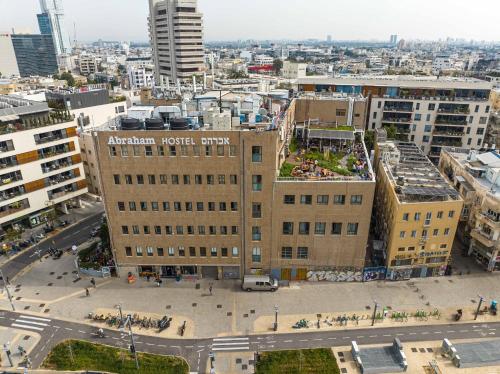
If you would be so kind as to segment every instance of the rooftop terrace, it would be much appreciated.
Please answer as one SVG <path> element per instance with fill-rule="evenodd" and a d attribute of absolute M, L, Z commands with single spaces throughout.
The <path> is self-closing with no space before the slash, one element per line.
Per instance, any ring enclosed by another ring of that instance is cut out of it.
<path fill-rule="evenodd" d="M 409 143 L 393 141 L 383 141 L 378 143 L 380 153 L 379 157 L 385 169 L 400 202 L 407 203 L 459 200 L 460 197 L 457 191 L 448 184 L 439 171 L 414 143 Z"/>

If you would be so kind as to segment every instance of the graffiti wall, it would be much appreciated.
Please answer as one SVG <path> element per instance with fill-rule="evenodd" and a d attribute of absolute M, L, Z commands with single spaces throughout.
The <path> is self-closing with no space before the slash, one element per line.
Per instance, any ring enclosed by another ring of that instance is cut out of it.
<path fill-rule="evenodd" d="M 386 267 L 372 267 L 370 268 L 364 268 L 363 273 L 363 281 L 366 282 L 372 281 L 383 280 L 386 278 L 386 274 L 387 270 Z"/>
<path fill-rule="evenodd" d="M 332 270 L 307 271 L 307 281 L 318 282 L 322 281 L 333 282 L 361 282 L 363 279 L 363 274 L 362 270 L 354 269 L 336 269 Z"/>

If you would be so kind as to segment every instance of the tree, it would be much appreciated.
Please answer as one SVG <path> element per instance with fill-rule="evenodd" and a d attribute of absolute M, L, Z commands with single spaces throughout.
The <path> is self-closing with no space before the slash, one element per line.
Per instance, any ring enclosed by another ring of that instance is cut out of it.
<path fill-rule="evenodd" d="M 228 73 L 228 78 L 231 79 L 237 79 L 248 78 L 249 76 L 243 72 L 241 71 L 235 70 L 231 70 L 229 74 Z"/>
<path fill-rule="evenodd" d="M 364 141 L 367 149 L 368 151 L 369 152 L 374 149 L 375 134 L 374 131 L 365 131 L 364 137 Z"/>
<path fill-rule="evenodd" d="M 67 72 L 65 72 L 61 74 L 59 78 L 62 80 L 66 80 L 68 86 L 73 87 L 75 86 L 75 80 L 71 73 Z"/>
<path fill-rule="evenodd" d="M 8 242 L 10 242 L 18 240 L 21 238 L 21 233 L 22 233 L 19 229 L 13 228 L 9 228 L 11 229 L 7 229 L 5 236 L 5 240 Z"/>
<path fill-rule="evenodd" d="M 273 70 L 277 76 L 280 72 L 283 67 L 283 61 L 280 59 L 275 59 L 273 62 Z"/>
<path fill-rule="evenodd" d="M 385 127 L 387 135 L 387 139 L 396 139 L 397 134 L 397 130 L 395 126 L 393 125 L 389 125 L 391 126 Z"/>

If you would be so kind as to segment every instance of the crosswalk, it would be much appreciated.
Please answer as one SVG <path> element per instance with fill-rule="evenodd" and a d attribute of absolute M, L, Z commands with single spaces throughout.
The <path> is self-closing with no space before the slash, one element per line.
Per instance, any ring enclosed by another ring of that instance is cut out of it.
<path fill-rule="evenodd" d="M 244 351 L 250 349 L 249 344 L 249 337 L 242 337 L 240 338 L 214 338 L 212 345 L 212 351 Z"/>
<path fill-rule="evenodd" d="M 25 329 L 38 331 L 42 331 L 49 325 L 50 319 L 43 318 L 24 315 L 20 315 L 10 326 L 21 329 Z"/>

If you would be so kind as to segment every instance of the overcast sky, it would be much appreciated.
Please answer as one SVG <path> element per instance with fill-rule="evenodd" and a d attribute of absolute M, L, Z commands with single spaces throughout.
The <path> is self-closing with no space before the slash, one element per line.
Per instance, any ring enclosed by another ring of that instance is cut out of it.
<path fill-rule="evenodd" d="M 289 0 L 199 0 L 199 6 L 204 15 L 205 37 L 206 41 L 249 39 L 326 39 L 326 35 L 331 34 L 334 40 L 387 40 L 392 32 L 405 39 L 444 39 L 448 37 L 492 41 L 500 41 L 500 28 L 499 23 L 500 1 L 496 0 Z M 73 25 L 76 21 L 77 37 L 79 41 L 108 40 L 135 41 L 148 41 L 147 28 L 148 0 L 64 0 L 67 33 L 73 38 Z M 38 32 L 36 15 L 39 11 L 39 0 L 0 0 L 0 31 L 9 31 L 13 28 Z"/>

